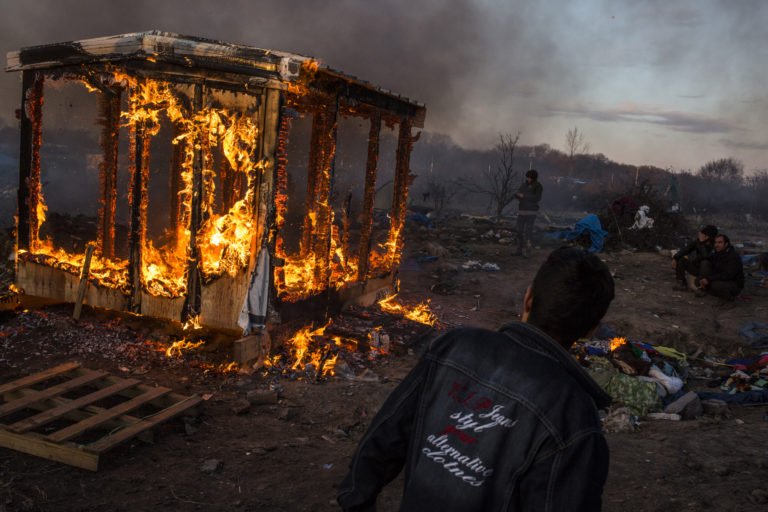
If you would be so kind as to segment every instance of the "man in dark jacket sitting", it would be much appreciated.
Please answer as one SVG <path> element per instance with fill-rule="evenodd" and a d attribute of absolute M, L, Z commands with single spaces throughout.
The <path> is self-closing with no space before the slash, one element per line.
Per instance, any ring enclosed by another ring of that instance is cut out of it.
<path fill-rule="evenodd" d="M 610 404 L 610 397 L 588 376 L 567 350 L 573 342 L 594 332 L 614 296 L 614 282 L 606 266 L 595 255 L 576 248 L 562 248 L 552 252 L 537 273 L 525 296 L 522 322 L 509 323 L 497 331 L 474 328 L 456 328 L 435 340 L 414 368 L 387 399 L 360 442 L 338 494 L 339 504 L 347 511 L 374 511 L 377 494 L 405 468 L 405 482 L 400 511 L 593 511 L 601 509 L 601 497 L 608 470 L 609 453 L 596 410 Z"/>
<path fill-rule="evenodd" d="M 716 227 L 711 225 L 702 226 L 702 228 L 698 234 L 698 238 L 687 246 L 676 253 L 673 257 L 671 265 L 675 272 L 678 283 L 677 287 L 682 290 L 688 289 L 686 282 L 686 272 L 694 277 L 698 277 L 709 270 L 708 265 L 710 265 L 714 246 L 714 239 L 718 232 Z"/>
<path fill-rule="evenodd" d="M 722 233 L 715 237 L 714 245 L 715 251 L 712 257 L 711 268 L 697 280 L 697 284 L 704 292 L 732 302 L 743 288 L 744 282 L 743 263 L 740 255 L 731 245 L 728 237 Z"/>

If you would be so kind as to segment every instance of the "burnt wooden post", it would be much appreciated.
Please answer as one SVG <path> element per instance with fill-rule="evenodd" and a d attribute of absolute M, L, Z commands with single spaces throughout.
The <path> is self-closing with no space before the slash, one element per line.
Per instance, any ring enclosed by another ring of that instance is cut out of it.
<path fill-rule="evenodd" d="M 182 321 L 200 314 L 201 300 L 201 278 L 199 268 L 197 244 L 197 234 L 203 220 L 203 160 L 202 135 L 199 131 L 195 133 L 193 165 L 191 209 L 190 218 L 190 234 L 187 271 L 187 294 L 182 314 Z M 194 85 L 193 114 L 201 113 L 203 105 L 203 85 L 198 83 Z"/>
<path fill-rule="evenodd" d="M 379 150 L 379 140 L 381 124 L 381 114 L 377 111 L 371 116 L 368 140 L 368 148 L 361 222 L 360 244 L 358 262 L 358 281 L 363 281 L 367 278 L 370 249 L 371 245 L 372 219 L 375 195 L 375 188 Z"/>
<path fill-rule="evenodd" d="M 390 234 L 389 241 L 395 245 L 390 248 L 392 271 L 396 267 L 402 247 L 403 236 L 401 232 L 405 221 L 406 205 L 410 175 L 409 160 L 414 140 L 410 134 L 412 123 L 410 119 L 403 119 L 400 123 L 396 161 L 392 214 L 390 221 Z"/>
<path fill-rule="evenodd" d="M 44 75 L 32 70 L 24 70 L 22 74 L 22 85 L 19 170 L 18 209 L 17 242 L 19 250 L 34 250 L 39 226 L 38 214 L 37 210 L 40 199 L 41 186 L 40 179 L 40 166 L 39 153 L 41 140 L 43 91 Z"/>
<path fill-rule="evenodd" d="M 184 228 L 180 224 L 182 216 L 182 203 L 180 197 L 180 193 L 184 187 L 182 179 L 183 165 L 185 158 L 185 146 L 187 143 L 186 139 L 182 139 L 173 144 L 170 166 L 170 170 L 169 203 L 170 207 L 169 220 L 170 232 L 174 242 L 177 243 L 179 239 L 179 231 Z M 174 140 L 184 131 L 183 124 L 175 121 L 172 125 L 172 136 Z"/>
<path fill-rule="evenodd" d="M 276 258 L 274 262 L 276 270 L 273 276 L 274 284 L 278 287 L 285 282 L 284 261 L 285 254 L 283 246 L 282 231 L 285 220 L 286 203 L 287 199 L 287 148 L 291 127 L 291 117 L 281 97 L 277 107 L 277 133 L 274 170 L 272 174 L 272 196 L 274 200 L 274 206 L 270 215 L 273 220 L 269 223 L 275 227 L 271 232 L 270 249 Z"/>
<path fill-rule="evenodd" d="M 130 304 L 131 311 L 139 314 L 141 310 L 142 272 L 142 248 L 144 239 L 146 216 L 144 209 L 146 201 L 146 182 L 148 174 L 145 168 L 146 162 L 145 154 L 148 143 L 145 130 L 144 121 L 138 121 L 134 127 L 134 167 L 131 179 L 131 226 L 129 242 L 129 280 L 131 289 Z"/>
<path fill-rule="evenodd" d="M 314 271 L 314 280 L 316 284 L 322 283 L 327 284 L 329 276 L 329 265 L 331 234 L 332 188 L 335 160 L 334 160 L 337 126 L 338 99 L 327 104 L 321 143 L 322 153 L 321 172 L 319 179 L 317 194 L 317 212 L 316 235 L 314 240 L 313 249 L 316 259 L 316 263 Z"/>
<path fill-rule="evenodd" d="M 322 136 L 325 125 L 325 116 L 323 111 L 317 110 L 313 114 L 313 119 L 307 173 L 307 185 L 304 205 L 301 250 L 301 256 L 306 257 L 312 246 L 312 241 L 314 233 L 312 218 L 312 213 L 317 220 L 317 198 L 319 177 L 322 172 L 322 155 L 321 146 Z"/>
<path fill-rule="evenodd" d="M 104 258 L 114 258 L 115 242 L 115 215 L 119 125 L 121 102 L 121 93 L 119 89 L 114 94 L 102 93 L 99 106 L 101 117 L 98 123 L 102 126 L 101 145 L 104 152 L 101 168 L 101 183 L 100 200 L 102 207 L 100 213 L 100 221 L 98 237 L 98 244 Z"/>

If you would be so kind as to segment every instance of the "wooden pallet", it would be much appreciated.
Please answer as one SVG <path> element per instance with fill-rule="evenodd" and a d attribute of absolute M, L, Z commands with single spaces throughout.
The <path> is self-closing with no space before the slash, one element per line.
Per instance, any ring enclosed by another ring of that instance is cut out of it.
<path fill-rule="evenodd" d="M 83 368 L 77 363 L 68 363 L 7 383 L 0 386 L 0 446 L 97 472 L 101 454 L 135 437 L 149 433 L 150 429 L 196 406 L 202 399 L 196 395 L 185 396 L 174 393 L 168 388 L 145 386 L 139 380 L 114 377 L 106 372 Z M 151 413 L 142 413 L 144 417 L 136 417 L 128 414 L 140 408 Z M 96 403 L 105 401 L 110 404 L 100 408 Z M 66 394 L 74 394 L 79 396 L 67 398 Z"/>

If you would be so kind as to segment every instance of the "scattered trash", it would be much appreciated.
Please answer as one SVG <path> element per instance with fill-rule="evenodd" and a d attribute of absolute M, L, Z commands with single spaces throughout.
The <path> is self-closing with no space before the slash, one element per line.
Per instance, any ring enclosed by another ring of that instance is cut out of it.
<path fill-rule="evenodd" d="M 758 348 L 768 347 L 768 325 L 760 322 L 752 321 L 744 324 L 738 331 L 738 335 L 749 342 L 749 347 Z"/>
<path fill-rule="evenodd" d="M 488 271 L 500 271 L 501 269 L 497 264 L 490 262 L 486 262 L 484 263 L 479 260 L 469 260 L 462 264 L 462 269 L 466 271 L 473 271 L 477 270 Z"/>
<path fill-rule="evenodd" d="M 608 234 L 605 230 L 603 230 L 597 215 L 591 214 L 578 221 L 572 231 L 562 231 L 545 234 L 550 237 L 571 240 L 578 238 L 580 235 L 585 234 L 589 235 L 591 241 L 591 245 L 588 250 L 591 252 L 601 252 L 603 248 L 605 239 Z"/>
<path fill-rule="evenodd" d="M 641 205 L 635 214 L 634 219 L 634 224 L 628 228 L 631 230 L 652 229 L 654 224 L 654 219 L 647 216 L 650 209 L 648 205 Z"/>
<path fill-rule="evenodd" d="M 678 414 L 670 413 L 661 413 L 655 412 L 657 413 L 650 413 L 645 416 L 646 419 L 657 420 L 661 420 L 680 421 L 682 417 Z"/>

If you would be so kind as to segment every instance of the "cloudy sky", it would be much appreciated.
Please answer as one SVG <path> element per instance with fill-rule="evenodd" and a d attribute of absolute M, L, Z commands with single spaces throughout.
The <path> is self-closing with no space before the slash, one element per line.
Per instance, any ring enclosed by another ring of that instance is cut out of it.
<path fill-rule="evenodd" d="M 28 46 L 155 29 L 230 41 L 317 57 L 324 63 L 427 104 L 426 130 L 449 134 L 458 144 L 470 148 L 492 147 L 501 132 L 522 132 L 521 145 L 548 144 L 564 151 L 567 129 L 579 127 L 592 151 L 624 163 L 696 170 L 709 160 L 732 156 L 743 161 L 748 171 L 768 168 L 768 2 L 759 0 L 377 0 L 128 0 L 0 0 L 0 49 L 2 53 Z M 11 124 L 20 98 L 19 73 L 0 73 L 0 123 Z"/>

